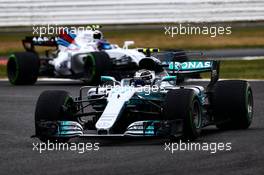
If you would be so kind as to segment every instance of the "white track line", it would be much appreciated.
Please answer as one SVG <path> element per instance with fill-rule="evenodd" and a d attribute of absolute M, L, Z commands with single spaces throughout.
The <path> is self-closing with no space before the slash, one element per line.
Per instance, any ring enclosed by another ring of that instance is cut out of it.
<path fill-rule="evenodd" d="M 242 60 L 259 60 L 264 59 L 263 55 L 262 57 L 258 56 L 255 57 L 251 56 L 252 57 L 248 56 L 250 57 L 242 57 L 241 61 Z"/>
<path fill-rule="evenodd" d="M 38 81 L 43 82 L 83 82 L 80 80 L 64 79 L 61 78 L 39 78 Z M 185 81 L 189 82 L 207 82 L 211 80 L 209 79 L 189 79 Z M 241 80 L 251 81 L 255 82 L 253 81 L 258 82 L 264 82 L 264 79 L 238 79 Z M 4 78 L 0 79 L 0 81 L 8 81 L 8 79 L 7 78 Z M 218 79 L 221 80 L 235 80 L 233 79 Z"/>
<path fill-rule="evenodd" d="M 38 78 L 37 82 L 38 81 L 43 82 L 49 81 L 58 82 L 81 82 L 81 80 L 66 79 L 60 78 Z M 4 78 L 0 79 L 0 81 L 8 81 L 8 79 L 7 78 Z"/>

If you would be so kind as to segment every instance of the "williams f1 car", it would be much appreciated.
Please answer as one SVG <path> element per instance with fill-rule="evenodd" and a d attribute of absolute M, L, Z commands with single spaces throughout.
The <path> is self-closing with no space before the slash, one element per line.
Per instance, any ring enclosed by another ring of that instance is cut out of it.
<path fill-rule="evenodd" d="M 39 76 L 42 76 L 56 78 L 62 78 L 79 79 L 89 84 L 98 84 L 100 81 L 100 75 L 106 75 L 113 76 L 119 80 L 122 78 L 133 75 L 138 68 L 138 64 L 140 60 L 146 57 L 150 57 L 154 62 L 160 62 L 159 58 L 167 60 L 167 58 L 173 58 L 175 52 L 170 52 L 155 54 L 157 57 L 151 56 L 152 53 L 158 51 L 158 49 L 129 49 L 128 47 L 134 43 L 133 41 L 125 41 L 123 48 L 118 47 L 117 45 L 108 43 L 104 38 L 102 32 L 95 28 L 91 28 L 91 30 L 77 32 L 76 34 L 66 29 L 61 31 L 58 37 L 53 37 L 49 38 L 45 37 L 27 37 L 23 41 L 23 45 L 26 51 L 12 54 L 9 57 L 7 65 L 7 73 L 10 83 L 14 85 L 25 85 L 34 84 Z M 44 57 L 41 57 L 37 52 L 35 48 L 37 46 L 55 47 L 55 49 L 46 50 Z M 182 54 L 181 59 L 186 60 L 187 58 Z"/>
<path fill-rule="evenodd" d="M 112 77 L 106 76 L 101 77 L 103 84 L 97 87 L 85 86 L 80 89 L 79 97 L 73 98 L 68 92 L 58 90 L 44 91 L 38 99 L 35 114 L 35 127 L 36 131 L 35 136 L 43 141 L 52 140 L 61 140 L 66 141 L 73 137 L 113 137 L 117 136 L 136 137 L 182 137 L 189 140 L 195 139 L 199 136 L 201 129 L 209 125 L 215 125 L 221 129 L 245 129 L 249 127 L 252 121 L 253 115 L 253 96 L 251 87 L 247 81 L 237 80 L 228 80 L 218 81 L 219 77 L 219 61 L 189 61 L 184 63 L 176 62 L 171 62 L 166 65 L 155 65 L 153 69 L 143 69 L 136 72 L 133 78 L 126 78 L 119 81 Z M 178 75 L 196 73 L 211 72 L 211 79 L 209 83 L 206 87 L 198 85 L 192 85 L 188 82 L 178 85 L 176 80 Z M 173 76 L 168 74 L 164 67 L 168 67 L 172 71 L 177 73 Z"/>

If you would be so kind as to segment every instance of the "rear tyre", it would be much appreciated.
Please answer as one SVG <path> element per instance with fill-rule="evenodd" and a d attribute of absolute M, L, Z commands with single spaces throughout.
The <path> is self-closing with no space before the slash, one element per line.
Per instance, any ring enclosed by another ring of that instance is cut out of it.
<path fill-rule="evenodd" d="M 64 142 L 69 140 L 69 138 L 57 138 L 52 136 L 53 133 L 50 133 L 50 131 L 46 131 L 41 127 L 40 122 L 41 121 L 76 121 L 76 120 L 73 116 L 76 111 L 76 109 L 73 102 L 74 102 L 73 99 L 68 92 L 59 90 L 56 90 L 52 91 L 45 91 L 39 96 L 36 107 L 35 114 L 35 125 L 36 135 L 40 140 L 45 142 L 46 140 Z M 64 107 L 68 109 L 67 111 L 66 111 L 62 108 Z"/>
<path fill-rule="evenodd" d="M 30 52 L 20 52 L 10 55 L 9 57 L 7 65 L 7 72 L 8 78 L 10 83 L 14 85 L 30 85 L 34 84 L 37 80 L 39 72 L 39 68 L 40 64 L 38 56 L 34 53 Z"/>
<path fill-rule="evenodd" d="M 96 85 L 100 83 L 101 81 L 100 79 L 102 75 L 104 75 L 107 71 L 111 70 L 112 66 L 112 62 L 111 62 L 110 58 L 106 52 L 92 52 L 88 54 L 84 61 L 84 78 L 82 79 L 85 83 L 90 84 L 94 84 Z"/>
<path fill-rule="evenodd" d="M 168 92 L 166 96 L 165 101 L 163 108 L 163 115 L 165 120 L 173 120 L 182 119 L 183 123 L 183 139 L 186 140 L 194 140 L 200 135 L 202 123 L 202 117 L 201 106 L 199 101 L 193 90 L 189 89 L 178 89 L 176 90 L 172 90 Z"/>
<path fill-rule="evenodd" d="M 247 129 L 250 125 L 252 121 L 253 117 L 253 97 L 252 90 L 249 83 L 247 81 L 237 80 L 228 80 L 226 81 L 221 81 L 217 82 L 213 90 L 212 101 L 213 116 L 217 121 L 221 121 L 216 125 L 219 129 Z"/>

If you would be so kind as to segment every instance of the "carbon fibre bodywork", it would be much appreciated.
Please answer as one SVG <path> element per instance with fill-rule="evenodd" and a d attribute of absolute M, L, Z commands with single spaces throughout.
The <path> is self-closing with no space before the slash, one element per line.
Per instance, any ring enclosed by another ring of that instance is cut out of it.
<path fill-rule="evenodd" d="M 168 93 L 173 90 L 187 89 L 193 92 L 195 97 L 201 107 L 201 114 L 200 129 L 211 124 L 215 124 L 214 118 L 210 115 L 210 109 L 209 105 L 210 101 L 211 87 L 218 81 L 219 62 L 215 61 L 191 61 L 193 62 L 173 63 L 175 71 L 179 74 L 210 71 L 211 73 L 211 80 L 207 87 L 195 85 L 177 85 L 177 76 L 171 76 L 165 71 L 161 74 L 157 74 L 153 84 L 146 86 L 135 86 L 133 78 L 123 79 L 120 83 L 112 77 L 105 76 L 101 79 L 106 80 L 104 85 L 95 87 L 87 86 L 82 87 L 78 97 L 74 98 L 74 106 L 76 109 L 74 115 L 75 121 L 54 121 L 50 124 L 49 121 L 44 121 L 38 125 L 48 126 L 43 129 L 44 134 L 51 133 L 50 137 L 67 137 L 69 138 L 76 137 L 119 136 L 153 136 L 157 137 L 170 136 L 179 136 L 182 134 L 184 125 L 181 118 L 169 120 L 164 117 L 163 109 L 164 103 Z M 62 109 L 65 114 L 69 113 L 67 106 L 62 106 Z M 50 126 L 52 126 L 52 132 L 47 132 Z"/>

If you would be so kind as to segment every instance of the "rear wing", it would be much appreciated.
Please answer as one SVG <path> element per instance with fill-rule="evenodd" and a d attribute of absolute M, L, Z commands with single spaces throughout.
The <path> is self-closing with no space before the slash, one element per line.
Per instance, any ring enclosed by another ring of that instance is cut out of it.
<path fill-rule="evenodd" d="M 163 65 L 170 75 L 176 75 L 176 76 L 180 74 L 192 74 L 206 72 L 211 72 L 211 80 L 208 86 L 210 87 L 212 85 L 219 79 L 219 75 L 220 61 L 210 60 L 189 60 L 191 61 L 181 62 L 173 62 L 175 61 L 170 62 L 169 61 L 167 65 Z"/>
<path fill-rule="evenodd" d="M 26 51 L 35 52 L 35 46 L 40 46 L 55 47 L 57 48 L 58 46 L 57 41 L 57 37 L 34 37 L 30 36 L 28 37 L 24 37 L 26 38 L 22 40 L 23 47 L 24 47 Z"/>
<path fill-rule="evenodd" d="M 217 63 L 217 61 L 210 60 L 206 61 L 196 60 L 190 60 L 192 61 L 181 62 L 177 62 L 171 61 L 164 65 L 168 72 L 171 74 L 178 73 L 176 74 L 182 73 L 180 74 L 185 74 L 204 72 L 208 72 L 212 70 L 213 66 L 213 65 Z"/>

